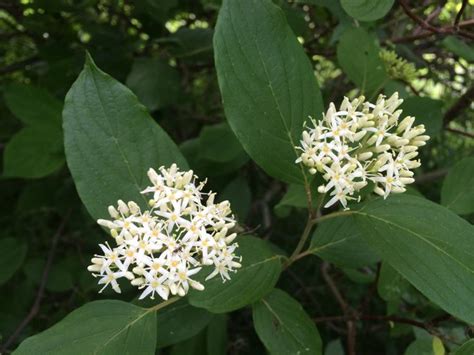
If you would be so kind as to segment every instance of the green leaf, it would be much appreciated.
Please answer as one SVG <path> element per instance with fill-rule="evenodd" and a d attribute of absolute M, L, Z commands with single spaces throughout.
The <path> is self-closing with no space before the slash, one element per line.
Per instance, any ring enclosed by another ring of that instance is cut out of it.
<path fill-rule="evenodd" d="M 377 285 L 378 294 L 379 294 L 381 298 L 388 302 L 397 302 L 401 299 L 409 284 L 390 264 L 383 262 L 381 267 Z"/>
<path fill-rule="evenodd" d="M 146 204 L 145 197 L 139 193 L 149 184 L 146 172 L 151 167 L 157 168 L 163 165 L 167 166 L 175 163 L 182 168 L 187 168 L 187 164 L 177 147 L 167 134 L 151 119 L 144 106 L 139 103 L 135 95 L 126 87 L 96 67 L 92 59 L 88 56 L 83 70 L 66 96 L 64 112 L 64 127 L 66 158 L 80 197 L 93 218 L 102 218 L 108 215 L 106 206 L 115 203 L 118 199 L 133 200 L 142 205 Z"/>
<path fill-rule="evenodd" d="M 474 158 L 470 157 L 471 158 L 466 158 L 457 163 L 449 172 L 444 181 L 442 186 L 441 197 L 441 204 L 458 214 L 468 214 L 474 212 Z"/>
<path fill-rule="evenodd" d="M 207 355 L 206 342 L 206 330 L 204 330 L 195 336 L 180 343 L 174 345 L 169 351 L 169 355 Z"/>
<path fill-rule="evenodd" d="M 383 17 L 389 12 L 393 5 L 394 0 L 341 0 L 341 4 L 344 10 L 351 16 L 361 21 L 374 21 Z"/>
<path fill-rule="evenodd" d="M 304 186 L 296 184 L 290 184 L 285 194 L 281 200 L 275 205 L 274 210 L 275 214 L 279 217 L 283 218 L 288 216 L 293 208 L 307 209 L 308 205 L 308 201 L 306 191 Z M 316 202 L 316 189 L 312 189 L 313 194 L 313 202 L 317 203 Z"/>
<path fill-rule="evenodd" d="M 474 323 L 474 228 L 469 223 L 447 209 L 425 199 L 407 195 L 393 196 L 386 200 L 378 199 L 368 203 L 360 211 L 354 211 L 356 221 L 360 227 L 367 244 L 421 292 L 432 301 L 451 314 L 470 323 Z"/>
<path fill-rule="evenodd" d="M 180 77 L 178 71 L 161 59 L 153 58 L 137 58 L 134 62 L 130 73 L 127 78 L 127 85 L 137 96 L 140 101 L 151 111 L 156 110 L 175 103 L 180 99 Z"/>
<path fill-rule="evenodd" d="M 444 47 L 451 51 L 458 56 L 463 58 L 469 62 L 474 62 L 474 47 L 466 43 L 458 38 L 454 36 L 448 36 L 443 39 L 442 44 Z"/>
<path fill-rule="evenodd" d="M 189 303 L 197 307 L 201 307 L 215 313 L 220 313 L 229 312 L 241 308 L 258 300 L 272 290 L 276 283 L 281 271 L 281 267 L 280 256 L 274 254 L 274 253 L 266 241 L 252 236 L 244 236 L 236 238 L 239 245 L 236 253 L 242 256 L 242 266 L 236 273 L 231 275 L 231 280 L 225 282 L 218 276 L 208 281 L 203 281 L 206 276 L 212 271 L 212 266 L 201 271 L 198 276 L 204 284 L 206 290 L 202 291 L 191 290 L 189 294 Z"/>
<path fill-rule="evenodd" d="M 226 314 L 219 314 L 214 316 L 209 325 L 207 329 L 207 355 L 223 355 L 227 354 L 226 348 L 227 350 L 228 333 L 227 329 L 228 317 Z"/>
<path fill-rule="evenodd" d="M 443 103 L 442 101 L 425 97 L 410 97 L 405 99 L 400 108 L 403 109 L 403 115 L 406 116 L 408 115 L 416 117 L 415 124 L 424 124 L 426 129 L 426 134 L 432 137 L 436 136 L 441 131 L 442 127 L 443 115 L 442 111 Z"/>
<path fill-rule="evenodd" d="M 25 339 L 14 352 L 15 355 L 32 354 L 55 354 L 59 355 L 80 354 L 155 354 L 156 332 L 156 313 L 148 310 L 125 302 L 112 300 L 90 302 L 73 311 L 58 323 L 41 333 Z"/>
<path fill-rule="evenodd" d="M 239 176 L 228 184 L 224 188 L 219 196 L 220 201 L 228 200 L 231 204 L 232 211 L 236 215 L 239 222 L 244 222 L 250 210 L 252 199 L 250 188 L 248 183 L 245 178 Z"/>
<path fill-rule="evenodd" d="M 204 329 L 211 320 L 212 314 L 203 309 L 191 306 L 185 299 L 179 301 L 168 306 L 157 313 L 157 347 L 160 348 L 183 341 L 194 336 Z"/>
<path fill-rule="evenodd" d="M 63 267 L 63 265 L 57 264 L 52 265 L 48 275 L 48 279 L 46 285 L 46 290 L 53 292 L 63 292 L 72 289 L 74 286 L 74 282 L 70 271 Z M 37 258 L 27 260 L 24 266 L 24 272 L 27 276 L 30 281 L 37 285 L 41 284 L 44 269 L 46 261 L 43 259 Z"/>
<path fill-rule="evenodd" d="M 453 355 L 472 355 L 474 352 L 474 339 L 471 339 L 464 343 L 464 344 L 454 351 Z"/>
<path fill-rule="evenodd" d="M 15 238 L 5 238 L 0 240 L 0 250 L 2 250 L 2 256 L 0 259 L 0 285 L 1 285 L 8 281 L 14 274 L 22 264 L 25 258 L 27 250 L 27 244 Z"/>
<path fill-rule="evenodd" d="M 428 336 L 430 337 L 425 337 L 417 339 L 411 343 L 405 351 L 404 355 L 445 355 L 445 350 L 442 341 L 438 337 L 432 336 Z"/>
<path fill-rule="evenodd" d="M 219 162 L 226 162 L 231 161 L 245 154 L 241 145 L 230 128 L 228 124 L 224 122 L 219 124 L 204 126 L 201 131 L 199 138 L 199 153 L 202 158 L 212 161 Z"/>
<path fill-rule="evenodd" d="M 337 48 L 337 58 L 340 65 L 347 77 L 352 81 L 365 93 L 369 96 L 377 93 L 378 90 L 382 89 L 388 78 L 382 61 L 379 56 L 379 49 L 375 37 L 371 35 L 361 28 L 349 28 L 342 35 Z"/>
<path fill-rule="evenodd" d="M 16 83 L 18 84 L 12 84 L 7 87 L 4 94 L 5 103 L 12 113 L 24 123 L 30 125 L 51 123 L 59 128 L 61 120 L 62 105 L 61 101 L 54 97 L 46 90 L 29 85 Z"/>
<path fill-rule="evenodd" d="M 279 354 L 283 355 L 292 354 L 309 354 L 313 355 L 322 354 L 322 342 L 318 331 L 314 323 L 298 302 L 283 291 L 275 288 L 271 293 L 258 302 L 253 305 L 252 310 L 253 320 L 255 329 L 260 339 L 268 350 L 270 354 L 275 355 Z"/>
<path fill-rule="evenodd" d="M 321 95 L 310 63 L 303 50 L 286 22 L 284 13 L 269 0 L 243 0 L 239 1 L 225 0 L 220 10 L 214 38 L 215 59 L 218 78 L 226 116 L 231 127 L 246 151 L 269 175 L 288 182 L 303 183 L 303 174 L 301 168 L 294 162 L 298 154 L 294 147 L 299 143 L 304 121 L 308 120 L 308 115 L 319 116 L 323 110 Z"/>
<path fill-rule="evenodd" d="M 33 178 L 40 178 L 51 174 L 61 168 L 64 163 L 64 157 L 62 135 L 60 128 L 49 124 L 41 125 L 36 124 L 24 128 L 14 135 L 5 147 L 4 156 L 4 169 L 3 174 L 8 177 Z"/>
<path fill-rule="evenodd" d="M 313 234 L 309 251 L 325 260 L 329 261 L 343 268 L 357 268 L 377 262 L 379 258 L 373 252 L 369 247 L 361 235 L 360 229 L 352 218 L 339 217 L 322 222 Z"/>
<path fill-rule="evenodd" d="M 208 28 L 196 28 L 192 29 L 185 27 L 182 27 L 168 38 L 175 41 L 176 45 L 170 48 L 170 53 L 174 56 L 184 60 L 192 61 L 194 63 L 201 61 L 205 61 L 212 60 L 212 55 L 213 45 L 212 41 L 213 35 L 213 30 Z"/>

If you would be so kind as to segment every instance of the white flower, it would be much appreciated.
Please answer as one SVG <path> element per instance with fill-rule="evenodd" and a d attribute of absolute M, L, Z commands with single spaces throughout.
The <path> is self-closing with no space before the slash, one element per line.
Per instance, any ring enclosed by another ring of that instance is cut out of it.
<path fill-rule="evenodd" d="M 98 219 L 99 224 L 109 229 L 116 242 L 117 247 L 110 247 L 107 243 L 99 245 L 104 255 L 96 255 L 88 269 L 95 276 L 100 278 L 98 283 L 104 285 L 101 291 L 109 285 L 117 292 L 121 291 L 117 280 L 124 278 L 130 280 L 131 284 L 143 290 L 139 299 L 147 297 L 154 298 L 156 293 L 165 300 L 170 294 L 184 296 L 190 289 L 203 290 L 205 286 L 190 277 L 202 271 L 203 265 L 214 265 L 214 270 L 205 279 L 209 279 L 220 274 L 223 280 L 230 280 L 230 272 L 235 272 L 240 266 L 235 251 L 238 245 L 234 241 L 236 234 L 229 232 L 236 224 L 228 200 L 215 204 L 215 193 L 202 193 L 205 183 L 196 184 L 196 178 L 192 171 L 181 172 L 174 163 L 169 169 L 161 167 L 158 172 L 149 168 L 148 175 L 152 185 L 143 190 L 142 194 L 152 194 L 149 204 L 151 209 L 142 212 L 139 206 L 133 201 L 126 203 L 120 199 L 116 206 L 107 207 L 112 220 Z"/>
<path fill-rule="evenodd" d="M 329 207 L 339 201 L 345 209 L 349 200 L 360 200 L 359 191 L 366 186 L 368 181 L 375 183 L 374 192 L 386 198 L 390 193 L 400 193 L 406 191 L 406 185 L 414 182 L 412 170 L 420 166 L 419 160 L 415 160 L 418 154 L 418 148 L 426 144 L 430 136 L 424 135 L 425 129 L 423 125 L 414 126 L 415 118 L 407 117 L 398 122 L 403 110 L 397 109 L 404 100 L 398 99 L 398 93 L 394 93 L 390 98 L 380 95 L 375 104 L 365 102 L 364 96 L 351 101 L 345 97 L 338 111 L 332 102 L 320 121 L 312 120 L 313 126 L 303 131 L 301 143 L 297 148 L 302 152 L 295 163 L 301 163 L 308 167 L 310 174 L 321 173 L 327 183 L 318 187 L 319 193 L 329 193 L 330 198 L 324 207 Z"/>

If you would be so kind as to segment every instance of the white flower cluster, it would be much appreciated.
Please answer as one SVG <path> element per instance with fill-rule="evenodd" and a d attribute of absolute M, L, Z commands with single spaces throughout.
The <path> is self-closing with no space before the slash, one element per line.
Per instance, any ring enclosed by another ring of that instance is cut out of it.
<path fill-rule="evenodd" d="M 329 207 L 339 201 L 346 209 L 348 200 L 355 199 L 360 200 L 359 191 L 367 185 L 369 181 L 375 183 L 374 192 L 386 198 L 390 193 L 401 193 L 405 191 L 405 186 L 414 182 L 412 169 L 420 167 L 420 161 L 415 159 L 418 154 L 418 148 L 426 144 L 430 137 L 422 134 L 426 131 L 423 125 L 414 126 L 415 118 L 408 116 L 398 122 L 403 110 L 397 109 L 403 101 L 396 92 L 389 99 L 380 94 L 375 104 L 365 101 L 364 97 L 357 98 L 352 101 L 345 97 L 339 109 L 332 103 L 321 121 L 312 120 L 313 126 L 303 132 L 300 149 L 302 153 L 295 163 L 302 163 L 308 167 L 311 174 L 321 173 L 327 184 L 317 187 L 320 193 L 330 193 L 331 197 L 324 207 Z"/>
<path fill-rule="evenodd" d="M 238 245 L 233 242 L 236 237 L 235 233 L 230 234 L 229 230 L 234 227 L 235 221 L 228 201 L 214 203 L 215 193 L 202 193 L 205 182 L 196 185 L 196 178 L 191 171 L 181 172 L 174 163 L 168 170 L 161 166 L 158 173 L 150 168 L 148 173 L 152 186 L 147 187 L 141 194 L 153 194 L 149 203 L 151 210 L 141 211 L 138 205 L 133 201 L 126 203 L 119 199 L 117 207 L 109 206 L 110 220 L 98 219 L 99 224 L 110 229 L 111 235 L 115 238 L 116 246 L 112 247 L 107 243 L 99 245 L 104 255 L 95 255 L 88 269 L 95 277 L 100 277 L 99 284 L 105 284 L 101 291 L 110 284 L 116 292 L 121 293 L 117 279 L 124 278 L 130 280 L 131 284 L 143 290 L 140 300 L 150 295 L 154 299 L 155 293 L 166 300 L 170 294 L 184 296 L 191 287 L 198 290 L 204 290 L 204 285 L 190 278 L 207 265 L 214 265 L 214 270 L 207 276 L 207 280 L 219 274 L 223 281 L 230 279 L 229 272 L 235 272 L 241 265 L 240 260 L 234 253 Z M 208 199 L 203 204 L 203 197 Z"/>

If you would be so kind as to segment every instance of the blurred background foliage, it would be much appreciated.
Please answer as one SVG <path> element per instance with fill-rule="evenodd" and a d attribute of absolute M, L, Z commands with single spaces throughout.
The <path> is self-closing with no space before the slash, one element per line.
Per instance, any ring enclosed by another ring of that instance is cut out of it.
<path fill-rule="evenodd" d="M 213 32 L 220 4 L 220 0 L 1 0 L 0 9 L 0 146 L 3 169 L 0 185 L 0 252 L 0 341 L 6 354 L 26 337 L 46 329 L 77 307 L 94 299 L 118 297 L 107 292 L 98 296 L 96 282 L 85 268 L 103 234 L 81 204 L 64 159 L 61 117 L 64 96 L 82 68 L 85 50 L 89 51 L 100 68 L 128 86 L 176 142 L 198 175 L 208 177 L 211 189 L 220 192 L 221 199 L 229 199 L 242 227 L 291 250 L 303 226 L 305 201 L 304 194 L 297 186 L 287 186 L 269 177 L 249 159 L 225 121 L 213 60 Z M 424 122 L 433 139 L 423 153 L 416 186 L 410 191 L 438 202 L 444 177 L 453 165 L 474 152 L 474 113 L 472 109 L 474 94 L 474 20 L 473 1 L 399 1 L 378 21 L 364 20 L 364 14 L 351 13 L 350 2 L 330 0 L 274 0 L 283 10 L 289 23 L 312 62 L 326 104 L 359 94 L 364 87 L 367 96 L 398 91 L 406 100 L 403 108 Z M 358 348 L 365 354 L 440 354 L 439 339 L 449 348 L 461 344 L 472 335 L 473 329 L 459 323 L 434 306 L 387 265 L 380 266 L 371 255 L 364 256 L 370 263 L 361 267 L 358 262 L 339 262 L 341 250 L 324 255 L 336 265 L 329 271 L 349 302 L 368 317 L 365 322 L 358 322 Z M 195 308 L 190 328 L 172 341 L 161 344 L 168 354 L 259 354 L 265 351 L 253 329 L 250 310 L 235 312 L 224 318 Z M 341 354 L 345 330 L 340 321 L 328 318 L 341 312 L 319 269 L 327 265 L 314 256 L 308 263 L 297 264 L 284 274 L 279 283 L 304 305 L 306 310 L 316 321 L 328 354 Z M 390 315 L 396 309 L 410 319 L 431 319 L 421 324 L 378 321 L 375 315 Z M 134 291 L 126 288 L 120 298 L 127 301 L 133 299 Z M 370 68 L 367 82 L 360 82 L 361 67 Z M 434 28 L 430 31 L 410 14 Z M 179 311 L 169 319 L 180 320 Z"/>

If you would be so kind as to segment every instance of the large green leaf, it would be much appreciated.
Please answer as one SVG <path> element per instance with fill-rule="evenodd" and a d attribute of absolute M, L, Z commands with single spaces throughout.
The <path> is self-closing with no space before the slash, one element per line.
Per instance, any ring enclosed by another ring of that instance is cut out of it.
<path fill-rule="evenodd" d="M 467 222 L 446 208 L 421 198 L 408 195 L 393 196 L 386 200 L 378 199 L 371 202 L 358 211 L 354 211 L 356 220 L 362 231 L 367 244 L 377 252 L 383 260 L 387 262 L 428 298 L 453 315 L 470 323 L 474 323 L 474 228 Z"/>
<path fill-rule="evenodd" d="M 308 115 L 319 117 L 323 111 L 321 95 L 310 63 L 303 50 L 286 22 L 284 13 L 269 0 L 225 0 L 220 10 L 214 38 L 215 59 L 219 83 L 226 115 L 231 127 L 247 152 L 268 174 L 285 181 L 302 183 L 303 179 L 301 168 L 294 163 L 297 156 L 294 146 L 299 143 L 304 121 L 308 120 Z"/>
<path fill-rule="evenodd" d="M 372 95 L 382 88 L 386 82 L 387 78 L 383 63 L 379 56 L 379 49 L 376 43 L 375 37 L 369 34 L 364 29 L 360 28 L 350 28 L 344 32 L 337 47 L 337 59 L 344 72 L 365 94 Z"/>
<path fill-rule="evenodd" d="M 201 291 L 192 290 L 189 295 L 189 301 L 193 306 L 205 308 L 212 312 L 221 313 L 232 311 L 241 308 L 258 300 L 272 290 L 276 283 L 281 271 L 281 267 L 280 256 L 274 254 L 267 242 L 252 236 L 245 236 L 237 238 L 239 245 L 236 253 L 242 256 L 242 266 L 236 273 L 231 275 L 231 280 L 225 282 L 218 276 L 208 281 L 204 282 L 205 290 Z M 202 279 L 212 270 L 207 268 L 199 273 Z"/>
<path fill-rule="evenodd" d="M 212 314 L 204 309 L 191 306 L 185 299 L 183 299 L 161 310 L 157 314 L 157 347 L 160 348 L 183 341 L 194 336 L 204 329 L 211 320 Z"/>
<path fill-rule="evenodd" d="M 73 354 L 155 354 L 156 340 L 156 313 L 148 310 L 125 302 L 112 300 L 90 302 L 75 310 L 54 326 L 39 334 L 31 337 L 22 342 L 14 353 L 15 355 L 32 354 L 68 355 Z"/>
<path fill-rule="evenodd" d="M 426 133 L 432 137 L 436 135 L 441 131 L 443 122 L 443 116 L 442 112 L 443 104 L 441 100 L 432 99 L 427 97 L 410 97 L 405 99 L 401 107 L 404 116 L 410 115 L 416 117 L 415 124 L 424 124 L 426 129 Z"/>
<path fill-rule="evenodd" d="M 5 147 L 4 156 L 4 169 L 3 174 L 8 177 L 35 178 L 40 178 L 48 175 L 54 172 L 63 166 L 64 162 L 64 157 L 62 137 L 60 126 L 56 127 L 50 124 L 35 124 L 22 129 L 12 137 Z"/>
<path fill-rule="evenodd" d="M 0 240 L 0 250 L 2 250 L 2 256 L 0 259 L 0 285 L 1 285 L 10 279 L 18 268 L 22 265 L 27 251 L 27 245 L 23 242 L 14 238 L 5 238 Z"/>
<path fill-rule="evenodd" d="M 320 224 L 317 228 L 312 237 L 311 244 L 309 250 L 316 255 L 337 265 L 344 268 L 357 268 L 377 262 L 378 258 L 369 247 L 361 235 L 360 229 L 355 222 L 353 218 L 339 217 L 328 220 Z"/>
<path fill-rule="evenodd" d="M 387 14 L 393 5 L 394 0 L 341 0 L 341 4 L 344 10 L 351 16 L 361 21 L 373 21 L 381 18 Z"/>
<path fill-rule="evenodd" d="M 52 123 L 60 127 L 62 106 L 61 101 L 54 97 L 46 90 L 29 85 L 23 84 L 12 84 L 6 88 L 4 95 L 6 105 L 14 115 L 24 123 L 30 125 Z"/>
<path fill-rule="evenodd" d="M 149 167 L 157 168 L 163 165 L 167 166 L 176 163 L 182 168 L 186 169 L 187 165 L 179 150 L 170 138 L 149 116 L 145 107 L 139 103 L 135 95 L 126 87 L 96 67 L 92 59 L 88 56 L 83 70 L 67 95 L 63 114 L 66 158 L 80 196 L 93 218 L 100 218 L 107 215 L 106 206 L 114 203 L 119 199 L 135 201 L 142 204 L 146 203 L 145 198 L 140 193 L 149 182 L 146 173 Z"/>
<path fill-rule="evenodd" d="M 403 294 L 407 289 L 409 285 L 407 281 L 389 264 L 384 262 L 381 267 L 377 285 L 377 291 L 381 298 L 388 302 L 398 302 L 402 298 Z"/>
<path fill-rule="evenodd" d="M 448 208 L 458 214 L 468 214 L 474 212 L 474 157 L 466 158 L 457 163 L 449 172 L 443 183 L 441 194 L 441 203 Z"/>
<path fill-rule="evenodd" d="M 127 85 L 137 96 L 142 103 L 151 111 L 153 111 L 177 102 L 180 97 L 180 79 L 179 72 L 164 61 L 156 58 L 137 58 L 134 62 L 130 73 L 127 78 Z"/>
<path fill-rule="evenodd" d="M 258 302 L 253 305 L 253 319 L 255 329 L 260 339 L 272 355 L 303 354 L 309 354 L 313 355 L 322 354 L 322 343 L 317 329 L 314 323 L 298 302 L 283 291 L 275 288 L 271 293 Z"/>
<path fill-rule="evenodd" d="M 213 317 L 207 329 L 207 355 L 225 355 L 226 353 L 228 337 L 227 323 L 228 323 L 228 314 L 218 314 Z"/>

